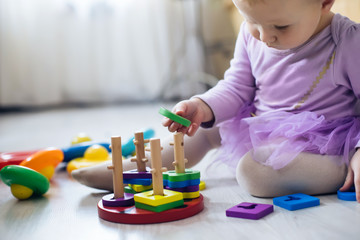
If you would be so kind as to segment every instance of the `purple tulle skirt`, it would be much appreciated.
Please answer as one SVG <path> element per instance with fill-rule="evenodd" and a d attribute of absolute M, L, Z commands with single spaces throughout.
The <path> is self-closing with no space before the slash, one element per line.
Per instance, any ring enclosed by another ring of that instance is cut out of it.
<path fill-rule="evenodd" d="M 360 138 L 360 118 L 355 116 L 328 121 L 323 116 L 319 116 L 312 112 L 293 113 L 280 111 L 266 113 L 259 116 L 249 117 L 251 112 L 255 110 L 252 106 L 248 106 L 241 110 L 235 118 L 229 120 L 219 124 L 222 146 L 219 150 L 222 161 L 233 167 L 235 167 L 242 156 L 250 150 L 252 150 L 254 159 L 263 164 L 278 169 L 282 168 L 292 161 L 300 152 L 306 152 L 327 155 L 337 155 L 338 164 L 348 163 Z M 276 146 L 267 159 L 256 159 L 256 153 L 265 147 L 271 145 Z"/>

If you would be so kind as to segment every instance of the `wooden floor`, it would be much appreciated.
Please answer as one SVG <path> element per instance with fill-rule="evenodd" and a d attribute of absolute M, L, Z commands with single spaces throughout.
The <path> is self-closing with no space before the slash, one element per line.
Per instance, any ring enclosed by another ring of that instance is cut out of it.
<path fill-rule="evenodd" d="M 252 197 L 237 184 L 231 172 L 221 165 L 211 164 L 212 158 L 215 152 L 210 152 L 206 157 L 195 169 L 201 170 L 202 178 L 206 183 L 207 187 L 202 193 L 205 199 L 205 208 L 201 213 L 187 219 L 167 223 L 143 225 L 116 224 L 99 219 L 97 212 L 97 203 L 106 192 L 86 187 L 72 180 L 64 170 L 58 169 L 52 180 L 50 189 L 43 198 L 18 201 L 11 195 L 9 187 L 0 182 L 0 240 L 19 239 L 55 239 L 129 239 L 133 240 L 142 239 L 177 239 L 181 240 L 200 239 L 311 239 L 360 239 L 360 203 L 337 200 L 336 195 L 320 196 L 321 206 L 295 211 L 289 211 L 275 206 L 273 213 L 259 220 L 250 220 L 225 217 L 225 210 L 241 202 L 267 203 L 272 205 L 272 199 L 263 199 Z M 69 145 L 71 138 L 79 132 L 87 132 L 94 140 L 103 141 L 110 141 L 111 135 L 120 135 L 127 138 L 141 128 L 152 127 L 160 138 L 169 134 L 160 124 L 162 118 L 157 112 L 161 104 L 152 105 L 114 106 L 105 107 L 60 109 L 34 112 L 25 112 L 1 114 L 0 119 L 0 151 L 13 151 L 39 149 L 51 146 L 64 147 Z"/>

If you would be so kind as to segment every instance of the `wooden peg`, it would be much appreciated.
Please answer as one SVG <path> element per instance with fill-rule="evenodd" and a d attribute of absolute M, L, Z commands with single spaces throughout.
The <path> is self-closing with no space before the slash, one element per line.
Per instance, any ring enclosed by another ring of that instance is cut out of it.
<path fill-rule="evenodd" d="M 178 173 L 185 173 L 185 162 L 187 162 L 187 161 L 184 157 L 184 134 L 180 132 L 176 132 L 174 135 L 174 144 L 173 142 L 174 148 L 174 159 L 173 166 L 175 166 L 175 172 Z"/>
<path fill-rule="evenodd" d="M 152 174 L 153 190 L 153 194 L 155 195 L 159 195 L 163 196 L 164 195 L 163 186 L 163 177 L 162 172 L 167 171 L 167 169 L 162 167 L 161 152 L 160 139 L 152 139 L 150 140 L 151 158 L 151 163 L 152 171 L 151 169 Z"/>
<path fill-rule="evenodd" d="M 108 166 L 108 169 L 112 169 L 113 171 L 113 179 L 114 197 L 115 199 L 124 197 L 123 180 L 123 174 L 122 155 L 121 137 L 117 136 L 115 137 L 111 137 L 112 155 L 112 166 Z"/>
<path fill-rule="evenodd" d="M 137 163 L 137 171 L 140 172 L 146 172 L 146 162 L 148 161 L 146 157 L 145 156 L 145 149 L 144 145 L 146 141 L 144 140 L 144 136 L 143 132 L 136 132 L 135 135 L 134 140 L 136 157 L 130 160 Z"/>

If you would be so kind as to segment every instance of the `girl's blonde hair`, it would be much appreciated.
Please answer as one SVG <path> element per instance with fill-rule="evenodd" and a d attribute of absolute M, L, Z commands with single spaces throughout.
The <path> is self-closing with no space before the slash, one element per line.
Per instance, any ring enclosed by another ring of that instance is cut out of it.
<path fill-rule="evenodd" d="M 241 0 L 239 1 L 244 1 L 248 3 L 250 5 L 252 5 L 257 3 L 262 2 L 262 3 L 266 1 L 264 0 Z M 321 1 L 319 0 L 308 0 L 308 2 L 312 2 L 315 3 Z"/>

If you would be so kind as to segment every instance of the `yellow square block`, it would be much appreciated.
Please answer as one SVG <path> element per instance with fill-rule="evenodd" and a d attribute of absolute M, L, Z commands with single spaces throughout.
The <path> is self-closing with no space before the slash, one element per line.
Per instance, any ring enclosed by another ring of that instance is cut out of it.
<path fill-rule="evenodd" d="M 134 197 L 134 201 L 152 206 L 157 206 L 165 204 L 172 202 L 178 201 L 183 199 L 183 197 L 182 193 L 174 191 L 164 189 L 164 194 L 163 196 L 159 195 L 155 195 L 153 194 L 153 190 L 135 194 Z"/>
<path fill-rule="evenodd" d="M 198 191 L 194 192 L 182 192 L 184 200 L 185 199 L 191 199 L 198 198 L 200 196 L 200 192 Z"/>
<path fill-rule="evenodd" d="M 135 184 L 128 184 L 133 190 L 137 192 L 141 192 L 152 189 L 152 184 L 148 186 L 141 185 Z"/>
<path fill-rule="evenodd" d="M 206 185 L 204 181 L 200 181 L 199 188 L 200 191 L 204 190 L 206 187 Z"/>

